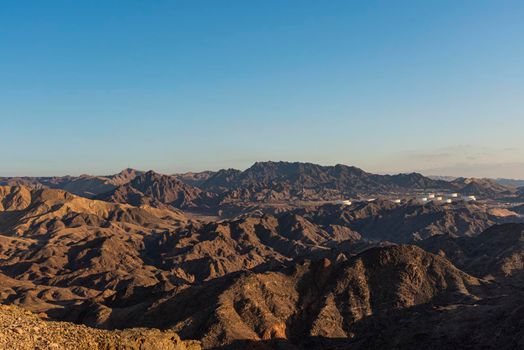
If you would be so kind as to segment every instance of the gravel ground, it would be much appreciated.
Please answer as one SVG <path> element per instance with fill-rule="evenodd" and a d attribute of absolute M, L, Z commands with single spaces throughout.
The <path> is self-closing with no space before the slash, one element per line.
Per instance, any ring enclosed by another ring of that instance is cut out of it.
<path fill-rule="evenodd" d="M 162 331 L 154 329 L 132 329 L 120 331 L 109 331 L 97 329 L 65 322 L 44 321 L 36 315 L 19 307 L 0 305 L 0 349 L 19 350 L 103 350 L 200 350 L 200 344 L 195 341 L 182 341 L 175 332 L 167 331 Z"/>

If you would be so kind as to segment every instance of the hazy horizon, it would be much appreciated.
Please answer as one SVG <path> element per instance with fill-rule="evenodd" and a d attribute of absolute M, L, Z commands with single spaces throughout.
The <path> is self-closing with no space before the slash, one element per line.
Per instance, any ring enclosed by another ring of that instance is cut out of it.
<path fill-rule="evenodd" d="M 203 168 L 189 169 L 179 168 L 179 170 L 159 169 L 138 167 L 128 166 L 123 168 L 113 169 L 105 173 L 101 173 L 86 171 L 80 171 L 69 173 L 50 173 L 18 174 L 0 174 L 0 177 L 45 177 L 78 176 L 84 175 L 101 176 L 107 176 L 116 174 L 126 169 L 133 169 L 139 171 L 154 171 L 159 173 L 172 175 L 192 172 L 195 173 L 207 171 L 216 171 L 224 169 L 234 169 L 243 171 L 249 168 L 256 162 L 298 162 L 295 160 L 259 160 L 244 166 L 229 166 L 213 168 Z M 455 173 L 451 170 L 445 168 L 439 169 L 420 169 L 400 171 L 382 171 L 379 169 L 372 170 L 363 168 L 355 164 L 311 162 L 305 161 L 297 161 L 303 163 L 311 163 L 323 166 L 333 166 L 340 164 L 350 166 L 355 166 L 367 172 L 384 175 L 388 174 L 392 175 L 402 173 L 420 173 L 425 176 L 436 176 L 449 177 L 484 178 L 501 179 L 524 180 L 524 178 L 514 177 L 502 177 L 497 175 L 498 173 L 496 169 L 491 170 L 491 172 L 485 172 L 486 175 L 478 176 L 479 169 L 474 167 L 466 166 L 461 172 Z M 504 167 L 513 168 L 520 172 L 520 164 L 505 164 Z M 454 170 L 460 169 L 460 164 Z"/>
<path fill-rule="evenodd" d="M 231 168 L 245 169 L 256 161 L 271 160 L 303 161 L 325 165 L 348 164 L 376 173 L 418 172 L 431 175 L 524 179 L 524 20 L 524 3 L 517 1 L 482 2 L 472 1 L 325 2 L 272 0 L 261 2 L 172 1 L 6 2 L 0 5 L 0 118 L 2 129 L 0 140 L 0 176 L 48 176 L 113 173 L 128 167 L 170 173 Z"/>

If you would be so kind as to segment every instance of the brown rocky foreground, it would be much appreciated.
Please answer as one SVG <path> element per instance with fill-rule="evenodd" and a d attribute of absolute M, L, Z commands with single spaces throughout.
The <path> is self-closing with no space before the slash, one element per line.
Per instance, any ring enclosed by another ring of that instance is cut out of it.
<path fill-rule="evenodd" d="M 0 306 L 0 349 L 19 350 L 67 350 L 71 349 L 80 350 L 201 350 L 200 344 L 196 341 L 182 341 L 177 334 L 171 331 L 164 331 L 148 329 L 132 329 L 120 331 L 110 331 L 95 329 L 66 322 L 56 322 L 43 320 L 33 313 L 14 306 Z"/>

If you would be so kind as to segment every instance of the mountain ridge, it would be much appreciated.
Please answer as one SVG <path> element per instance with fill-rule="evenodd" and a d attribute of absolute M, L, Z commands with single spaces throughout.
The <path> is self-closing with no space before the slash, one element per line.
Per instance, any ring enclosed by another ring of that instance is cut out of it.
<path fill-rule="evenodd" d="M 339 200 L 349 198 L 362 198 L 387 194 L 397 195 L 437 191 L 458 192 L 465 195 L 474 195 L 490 198 L 511 195 L 515 190 L 485 179 L 472 179 L 458 178 L 452 181 L 435 180 L 417 173 L 389 175 L 379 175 L 366 172 L 356 167 L 339 164 L 332 166 L 324 166 L 311 163 L 266 161 L 255 163 L 244 171 L 233 169 L 224 169 L 214 172 L 189 173 L 170 175 L 159 174 L 152 171 L 145 172 L 127 168 L 115 175 L 103 176 L 82 175 L 77 177 L 25 178 L 0 178 L 0 184 L 19 184 L 33 187 L 62 189 L 89 198 L 96 198 L 132 204 L 147 204 L 160 207 L 164 206 L 202 208 L 218 210 L 218 206 L 230 203 L 251 202 L 271 202 L 299 200 L 312 201 Z M 143 178 L 147 173 L 148 179 L 139 184 L 137 179 Z"/>

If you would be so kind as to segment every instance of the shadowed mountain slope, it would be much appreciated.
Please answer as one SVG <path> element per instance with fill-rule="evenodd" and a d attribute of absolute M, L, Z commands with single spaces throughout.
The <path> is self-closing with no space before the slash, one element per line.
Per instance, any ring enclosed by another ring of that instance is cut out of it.
<path fill-rule="evenodd" d="M 328 224 L 347 227 L 360 234 L 366 239 L 373 240 L 385 240 L 400 243 L 407 243 L 427 238 L 435 235 L 448 234 L 452 236 L 470 236 L 478 234 L 493 224 L 510 220 L 520 220 L 516 218 L 507 218 L 494 215 L 486 206 L 471 204 L 445 204 L 445 205 L 430 203 L 422 205 L 415 202 L 409 202 L 398 204 L 385 200 L 379 200 L 371 202 L 361 202 L 348 206 L 332 205 L 328 204 L 318 207 L 307 207 L 294 210 L 294 212 L 317 224 Z"/>
<path fill-rule="evenodd" d="M 451 182 L 458 190 L 461 194 L 466 195 L 475 195 L 490 198 L 496 197 L 500 195 L 504 195 L 511 194 L 515 190 L 512 188 L 498 183 L 494 180 L 488 179 L 466 178 L 457 178 Z"/>
<path fill-rule="evenodd" d="M 446 235 L 442 236 L 436 236 L 421 242 L 420 246 L 429 251 L 444 256 L 462 269 L 476 276 L 490 279 L 495 278 L 499 280 L 518 280 L 519 283 L 524 283 L 524 224 L 505 224 L 493 226 L 477 236 L 468 238 L 464 238 L 450 237 Z"/>
<path fill-rule="evenodd" d="M 339 164 L 334 166 L 323 166 L 310 163 L 272 162 L 258 162 L 244 171 L 232 169 L 201 173 L 201 175 L 180 176 L 182 180 L 187 179 L 188 182 L 208 191 L 223 194 L 222 202 L 247 201 L 253 202 L 262 201 L 310 200 L 329 200 L 365 196 L 382 195 L 390 193 L 409 193 L 429 191 L 456 191 L 466 195 L 477 195 L 492 198 L 512 193 L 514 189 L 500 185 L 494 181 L 483 179 L 457 179 L 453 181 L 447 181 L 429 178 L 417 173 L 390 175 L 379 175 L 368 173 L 358 168 Z M 199 181 L 192 180 L 198 176 Z"/>
<path fill-rule="evenodd" d="M 202 339 L 205 349 L 230 344 L 242 339 L 257 341 L 276 339 L 285 339 L 298 346 L 306 337 L 354 338 L 357 325 L 367 318 L 420 305 L 439 305 L 476 300 L 483 289 L 482 282 L 458 270 L 446 259 L 427 253 L 419 248 L 411 246 L 393 246 L 369 250 L 348 260 L 331 261 L 326 259 L 292 266 L 262 273 L 243 273 L 239 275 L 210 281 L 206 284 L 175 291 L 164 292 L 164 297 L 156 297 L 137 305 L 127 305 L 110 298 L 102 302 L 105 306 L 89 306 L 90 310 L 101 310 L 89 315 L 89 319 L 107 325 L 119 327 L 119 321 L 132 319 L 138 325 L 170 327 L 185 337 Z M 113 310 L 110 314 L 102 310 L 112 306 Z"/>
<path fill-rule="evenodd" d="M 324 189 L 337 190 L 339 194 L 354 195 L 361 193 L 373 193 L 393 191 L 405 189 L 450 188 L 449 182 L 432 180 L 419 174 L 401 174 L 392 176 L 388 175 L 383 176 L 367 173 L 358 168 L 344 165 L 324 166 L 308 163 L 270 162 L 258 162 L 243 172 L 231 169 L 218 171 L 201 184 L 202 188 L 214 191 L 219 191 L 243 188 L 269 188 L 273 186 L 287 190 L 298 195 L 305 189 Z"/>
<path fill-rule="evenodd" d="M 95 198 L 111 202 L 124 203 L 134 205 L 141 205 L 145 204 L 157 207 L 164 207 L 168 206 L 180 208 L 183 207 L 194 207 L 199 206 L 204 207 L 212 202 L 214 195 L 205 192 L 195 187 L 185 184 L 173 176 L 159 174 L 149 170 L 148 172 L 135 177 L 130 181 L 117 187 L 111 191 L 99 195 Z"/>
<path fill-rule="evenodd" d="M 0 187 L 0 202 L 5 208 L 0 213 L 0 275 L 1 282 L 0 292 L 3 297 L 13 303 L 20 303 L 39 311 L 50 310 L 74 303 L 86 297 L 91 297 L 129 283 L 143 285 L 150 285 L 171 277 L 158 271 L 142 260 L 141 251 L 146 244 L 148 234 L 176 229 L 187 224 L 187 218 L 179 212 L 148 207 L 135 207 L 82 198 L 61 190 L 41 189 L 30 190 L 23 187 Z"/>

